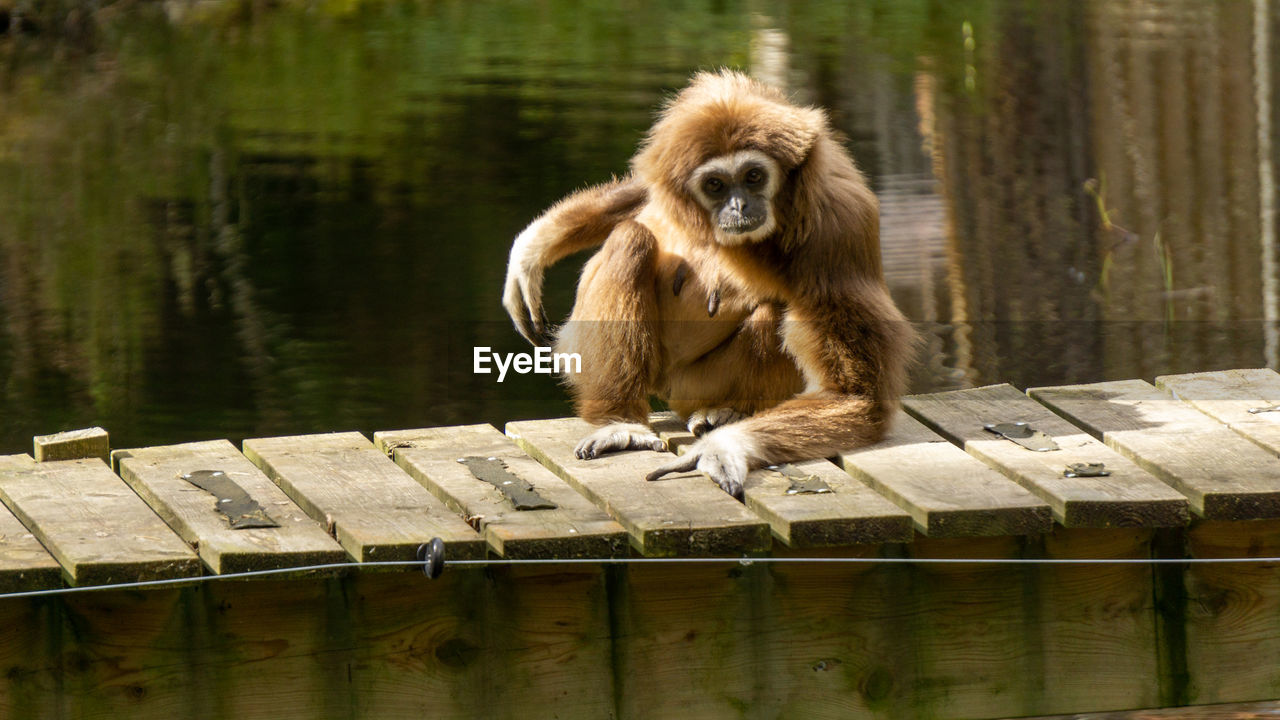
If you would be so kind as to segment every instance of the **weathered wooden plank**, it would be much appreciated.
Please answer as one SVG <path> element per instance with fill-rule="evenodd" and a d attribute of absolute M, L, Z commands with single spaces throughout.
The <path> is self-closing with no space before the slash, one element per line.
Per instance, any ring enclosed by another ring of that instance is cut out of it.
<path fill-rule="evenodd" d="M 1188 565 L 1181 575 L 1183 586 L 1173 618 L 1184 622 L 1186 685 L 1181 702 L 1206 703 L 1280 698 L 1280 625 L 1275 619 L 1280 613 L 1280 566 L 1273 563 L 1241 563 L 1201 564 Z M 1200 521 L 1186 532 L 1186 556 L 1200 558 L 1280 557 L 1280 518 L 1248 522 Z"/>
<path fill-rule="evenodd" d="M 37 539 L 13 514 L 7 507 L 0 505 L 0 593 L 61 587 L 61 567 Z"/>
<path fill-rule="evenodd" d="M 1186 703 L 1278 695 L 1280 571 L 1274 564 L 1170 566 L 1130 565 L 747 563 L 723 563 L 449 568 L 437 579 L 372 573 L 92 594 L 0 601 L 0 717 L 254 718 L 279 716 L 474 719 L 478 707 L 495 720 L 527 718 L 531 708 L 559 718 L 739 717 L 828 718 L 994 718 L 1158 706 L 1180 696 Z M 1193 557 L 1277 554 L 1275 521 L 1197 523 L 1191 530 L 1063 529 L 1041 536 L 918 540 L 892 550 L 916 558 L 1137 558 L 1183 554 L 1181 542 L 1161 551 L 1151 538 L 1189 536 Z M 862 546 L 838 552 L 803 551 L 805 555 L 868 556 L 877 548 Z"/>
<path fill-rule="evenodd" d="M 374 433 L 375 444 L 409 474 L 480 531 L 496 554 L 512 558 L 551 557 L 612 557 L 628 553 L 627 532 L 611 518 L 550 471 L 521 451 L 513 441 L 488 424 L 466 426 L 380 432 Z M 472 456 L 500 461 L 510 473 L 531 484 L 536 494 L 555 507 L 520 511 L 496 486 L 478 478 L 460 459 Z"/>
<path fill-rule="evenodd" d="M 38 462 L 88 458 L 99 458 L 105 462 L 109 461 L 109 435 L 103 428 L 93 427 L 84 429 L 68 431 L 33 438 L 34 459 Z"/>
<path fill-rule="evenodd" d="M 478 534 L 359 433 L 344 433 L 251 439 L 243 441 L 244 454 L 278 484 L 308 515 L 327 526 L 351 556 L 360 562 L 416 559 L 417 548 L 437 536 L 446 543 L 448 557 L 456 559 L 484 557 L 486 545 Z"/>
<path fill-rule="evenodd" d="M 1022 638 L 1009 637 L 1008 644 L 1021 647 L 1022 668 L 1009 670 L 1030 680 L 1022 683 L 1024 708 L 1021 713 L 988 713 L 987 717 L 1043 712 L 1042 707 L 1053 706 L 1060 710 L 1139 707 L 1159 704 L 1170 683 L 1177 681 L 1175 671 L 1159 659 L 1164 653 L 1156 585 L 1150 564 L 1119 563 L 1042 566 L 1022 573 L 1033 580 L 1024 586 Z M 1146 528 L 1057 528 L 1042 537 L 1043 546 L 1024 549 L 1026 555 L 1054 560 L 1079 559 L 1125 559 L 1142 561 L 1151 557 L 1156 536 L 1169 530 Z M 956 649 L 956 657 L 966 657 L 963 647 Z M 1039 627 L 1038 637 L 1032 636 L 1031 627 Z M 1042 691 L 1048 703 L 1034 696 Z M 980 615 L 970 616 L 981 625 Z"/>
<path fill-rule="evenodd" d="M 1035 566 L 968 563 L 945 565 L 809 563 L 778 563 L 725 568 L 671 564 L 632 565 L 616 570 L 620 592 L 612 613 L 619 705 L 616 717 L 947 718 L 994 718 L 1076 708 L 1122 708 L 1156 704 L 1159 699 L 1151 568 L 1144 565 Z M 1036 549 L 1018 536 L 918 541 L 900 548 L 914 558 L 1005 558 L 1033 552 L 1049 557 L 1149 557 L 1149 529 L 1065 530 L 1060 528 L 1050 536 L 1035 536 Z"/>
<path fill-rule="evenodd" d="M 911 516 L 825 459 L 790 463 L 798 472 L 820 479 L 833 492 L 810 494 L 787 494 L 794 481 L 776 470 L 760 469 L 750 472 L 744 484 L 744 503 L 754 512 L 769 523 L 775 536 L 791 547 L 841 546 L 861 543 L 910 542 L 914 537 Z M 678 453 L 682 453 L 695 439 L 678 417 L 671 413 L 657 413 L 651 417 L 651 427 Z"/>
<path fill-rule="evenodd" d="M 1072 386 L 1029 389 L 1031 396 L 1084 429 L 1188 497 L 1193 511 L 1208 519 L 1254 519 L 1280 516 L 1280 460 L 1211 418 L 1139 379 Z"/>
<path fill-rule="evenodd" d="M 68 583 L 75 585 L 93 585 L 196 576 L 202 571 L 193 551 L 161 521 L 141 499 L 98 458 L 37 463 L 27 455 L 0 456 L 0 499 L 57 560 Z"/>
<path fill-rule="evenodd" d="M 645 475 L 670 460 L 670 454 L 652 451 L 631 451 L 593 460 L 579 460 L 572 454 L 577 441 L 592 429 L 590 425 L 576 417 L 552 420 L 520 421 L 508 423 L 505 430 L 525 452 L 546 466 L 619 522 L 630 534 L 634 547 L 649 556 L 738 554 L 767 550 L 771 545 L 770 527 L 700 473 L 686 473 L 647 483 Z"/>
<path fill-rule="evenodd" d="M 898 590 L 903 596 L 920 593 L 922 600 L 902 603 L 909 624 L 893 637 L 922 649 L 899 658 L 894 675 L 916 676 L 917 685 L 894 685 L 898 702 L 889 707 L 912 707 L 911 717 L 995 718 L 1030 714 L 1046 707 L 1070 708 L 1129 707 L 1157 704 L 1163 678 L 1155 664 L 1158 640 L 1152 609 L 1152 568 L 1144 565 L 988 565 L 980 564 L 915 565 L 908 577 L 910 584 Z M 906 549 L 916 558 L 1147 558 L 1154 530 L 1142 528 L 1056 528 L 1049 534 L 1024 537 L 921 539 Z M 947 689 L 933 684 L 945 677 L 955 678 Z M 892 594 L 881 598 L 881 602 L 893 603 Z"/>
<path fill-rule="evenodd" d="M 483 719 L 506 720 L 547 717 L 592 719 L 611 717 L 615 699 L 605 585 L 599 565 L 554 565 L 529 568 L 450 569 L 434 581 L 418 573 L 353 572 L 340 577 L 269 578 L 253 582 L 214 582 L 192 587 L 123 591 L 109 590 L 73 596 L 0 601 L 0 717 L 156 720 L 268 720 L 276 718 Z"/>
<path fill-rule="evenodd" d="M 1020 535 L 1046 532 L 1052 529 L 1053 521 L 1048 504 L 939 436 L 903 411 L 899 411 L 889 435 L 879 444 L 841 453 L 838 459 L 845 470 L 909 512 L 921 534 L 935 538 L 974 536 Z"/>
<path fill-rule="evenodd" d="M 1007 384 L 903 398 L 903 404 L 907 411 L 928 426 L 1047 502 L 1057 520 L 1067 527 L 1154 527 L 1183 525 L 1188 520 L 1187 499 L 1130 461 Z M 1061 448 L 1057 451 L 1035 452 L 984 430 L 984 423 L 1026 422 L 1051 436 Z M 1066 465 L 1077 463 L 1104 463 L 1112 475 L 1104 477 L 1065 478 Z"/>
<path fill-rule="evenodd" d="M 194 546 L 204 563 L 216 574 L 339 562 L 347 560 L 344 550 L 226 439 L 169 446 L 116 451 L 112 456 L 120 475 L 178 535 Z M 182 475 L 200 470 L 219 470 L 249 495 L 278 526 L 233 529 L 227 517 L 218 511 L 215 496 L 183 479 Z"/>
<path fill-rule="evenodd" d="M 1268 368 L 1261 368 L 1162 376 L 1156 378 L 1156 386 L 1170 393 L 1176 398 L 1223 423 L 1234 431 L 1273 454 L 1280 455 L 1280 406 L 1280 374 Z"/>

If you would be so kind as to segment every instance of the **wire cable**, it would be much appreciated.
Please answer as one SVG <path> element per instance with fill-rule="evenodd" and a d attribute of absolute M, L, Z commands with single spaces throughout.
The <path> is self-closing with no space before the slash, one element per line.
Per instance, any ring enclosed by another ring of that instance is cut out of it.
<path fill-rule="evenodd" d="M 1214 565 L 1237 564 L 1280 564 L 1280 557 L 1176 558 L 921 558 L 899 557 L 716 557 L 668 558 L 562 558 L 446 560 L 442 557 L 431 557 L 420 548 L 420 560 L 349 562 L 286 567 L 212 575 L 151 580 L 112 584 L 44 589 L 0 594 L 0 600 L 54 596 L 97 591 L 157 588 L 204 583 L 214 581 L 356 569 L 389 568 L 420 568 L 430 577 L 438 576 L 444 568 L 469 568 L 503 566 L 563 565 L 731 564 L 743 566 L 762 565 L 810 564 L 1061 566 L 1116 565 Z"/>

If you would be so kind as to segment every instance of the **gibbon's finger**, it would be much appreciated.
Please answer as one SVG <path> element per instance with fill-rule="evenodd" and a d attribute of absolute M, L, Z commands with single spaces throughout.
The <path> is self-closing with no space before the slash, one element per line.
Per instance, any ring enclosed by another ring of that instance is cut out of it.
<path fill-rule="evenodd" d="M 503 305 L 513 323 L 516 330 L 527 340 L 532 343 L 532 337 L 533 329 L 529 319 L 529 314 L 522 285 L 517 276 L 510 276 L 507 280 L 503 298 Z"/>
<path fill-rule="evenodd" d="M 700 458 L 700 454 L 695 452 L 687 452 L 686 454 L 668 463 L 646 475 L 646 481 L 654 481 L 668 474 L 692 471 L 697 467 Z"/>
<path fill-rule="evenodd" d="M 551 347 L 552 343 L 550 327 L 550 323 L 543 308 L 539 305 L 533 325 L 536 338 L 534 342 L 535 346 Z"/>
<path fill-rule="evenodd" d="M 532 345 L 536 347 L 551 347 L 551 340 L 547 330 L 547 322 L 540 309 L 535 310 L 528 296 L 521 292 L 518 303 L 518 311 L 512 314 L 512 319 L 521 335 Z"/>
<path fill-rule="evenodd" d="M 550 324 L 547 318 L 541 300 L 540 292 L 535 291 L 530 283 L 521 283 L 521 289 L 523 304 L 525 311 L 524 319 L 528 324 L 529 332 L 525 334 L 526 339 L 536 347 L 550 347 L 552 343 L 549 331 Z"/>
<path fill-rule="evenodd" d="M 512 319 L 518 332 L 529 342 L 534 346 L 538 346 L 538 334 L 532 322 L 531 318 L 527 312 L 520 312 L 520 313 L 512 315 Z"/>

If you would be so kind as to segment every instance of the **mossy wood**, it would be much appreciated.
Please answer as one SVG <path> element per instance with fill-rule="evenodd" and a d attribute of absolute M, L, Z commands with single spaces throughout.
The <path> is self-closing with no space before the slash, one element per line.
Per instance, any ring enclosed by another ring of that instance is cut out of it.
<path fill-rule="evenodd" d="M 1188 518 L 1187 499 L 1139 466 L 1007 384 L 903 398 L 904 408 L 919 420 L 1049 503 L 1057 521 L 1067 527 L 1159 527 L 1185 525 Z M 987 431 L 984 425 L 1023 422 L 1049 435 L 1061 449 L 1047 452 L 1034 451 Z M 1111 475 L 1103 477 L 1065 477 L 1066 466 L 1078 463 L 1103 463 Z"/>
<path fill-rule="evenodd" d="M 769 523 L 775 536 L 783 543 L 794 548 L 849 545 L 861 543 L 908 542 L 913 538 L 912 520 L 906 512 L 825 460 L 790 463 L 797 473 L 820 480 L 831 491 L 822 493 L 790 492 L 796 484 L 795 480 L 778 471 L 765 468 L 751 471 L 744 484 L 744 501 L 747 507 Z M 673 413 L 658 413 L 651 418 L 651 427 L 679 454 L 696 439 Z"/>
<path fill-rule="evenodd" d="M 1219 422 L 1144 381 L 1128 380 L 1064 387 L 1035 388 L 1028 391 L 1031 396 L 1084 429 L 1188 497 L 1193 511 L 1207 519 L 1245 520 L 1280 516 L 1280 460 Z"/>
<path fill-rule="evenodd" d="M 650 556 L 738 554 L 765 551 L 771 547 L 770 526 L 719 488 L 702 473 L 684 473 L 648 483 L 644 476 L 670 460 L 671 454 L 653 451 L 631 451 L 595 460 L 578 460 L 574 455 L 575 444 L 593 427 L 578 418 L 508 422 L 506 431 L 524 451 L 550 469 L 625 527 L 636 550 Z"/>
<path fill-rule="evenodd" d="M 67 583 L 74 585 L 92 585 L 172 578 L 182 578 L 201 574 L 200 564 L 192 550 L 99 458 L 38 463 L 26 455 L 0 456 L 0 499 L 60 564 Z"/>
<path fill-rule="evenodd" d="M 512 440 L 488 424 L 375 433 L 375 444 L 415 479 L 480 530 L 494 552 L 503 557 L 610 557 L 628 554 L 627 531 L 569 485 L 521 451 Z M 518 510 L 498 488 L 477 478 L 460 459 L 470 456 L 496 459 L 517 478 L 531 484 L 535 492 L 555 507 L 535 510 Z"/>
<path fill-rule="evenodd" d="M 341 562 L 348 559 L 343 549 L 226 439 L 178 445 L 115 451 L 112 458 L 120 475 L 176 533 L 192 545 L 212 572 L 223 573 Z M 258 503 L 277 527 L 233 529 L 227 518 L 217 510 L 217 497 L 183 479 L 184 475 L 201 470 L 220 470 Z"/>
<path fill-rule="evenodd" d="M 1049 506 L 1025 489 L 961 450 L 900 410 L 888 436 L 879 444 L 841 453 L 838 459 L 845 470 L 909 512 L 921 534 L 936 538 L 1035 534 L 1050 531 L 1053 523 Z"/>
<path fill-rule="evenodd" d="M 345 550 L 357 561 L 416 560 L 418 548 L 437 536 L 445 542 L 452 558 L 484 557 L 485 542 L 460 516 L 448 508 L 359 433 L 343 433 L 244 440 L 244 454 L 278 484 L 310 517 L 328 527 Z"/>
<path fill-rule="evenodd" d="M 0 625 L 11 635 L 0 647 L 0 717 L 35 717 L 244 719 L 291 717 L 410 718 L 559 718 L 748 717 L 861 718 L 1002 718 L 1275 697 L 1280 656 L 1280 583 L 1274 565 L 1156 569 L 1148 565 L 1027 566 L 981 565 L 741 564 L 732 558 L 723 564 L 579 565 L 448 569 L 434 582 L 417 573 L 357 573 L 342 577 L 224 582 L 175 589 L 107 591 L 58 598 L 0 600 Z M 900 547 L 915 557 L 1143 558 L 1171 552 L 1241 554 L 1260 540 L 1258 523 L 1204 524 L 1201 538 L 1175 529 L 1062 529 L 1032 538 L 923 539 Z"/>

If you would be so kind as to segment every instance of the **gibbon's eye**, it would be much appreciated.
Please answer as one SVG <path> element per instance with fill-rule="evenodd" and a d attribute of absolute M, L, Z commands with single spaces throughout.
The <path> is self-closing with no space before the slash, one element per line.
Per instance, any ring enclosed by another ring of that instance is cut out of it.
<path fill-rule="evenodd" d="M 764 181 L 765 177 L 764 171 L 759 168 L 753 168 L 748 170 L 744 177 L 745 183 L 753 185 L 758 184 Z"/>
<path fill-rule="evenodd" d="M 719 179 L 714 177 L 710 177 L 703 181 L 703 190 L 709 194 L 718 193 L 723 190 L 725 186 L 724 182 Z"/>

